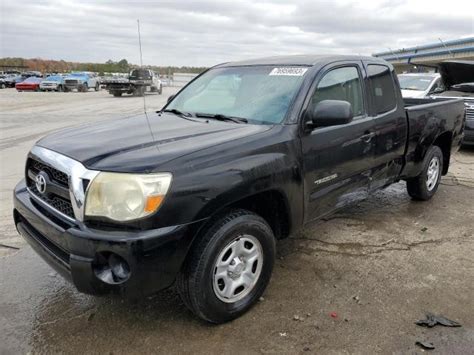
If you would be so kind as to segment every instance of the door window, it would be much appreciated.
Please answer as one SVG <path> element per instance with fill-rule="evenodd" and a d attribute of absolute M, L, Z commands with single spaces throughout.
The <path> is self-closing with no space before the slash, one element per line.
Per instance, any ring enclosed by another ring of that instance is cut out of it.
<path fill-rule="evenodd" d="M 396 97 L 395 90 L 392 77 L 390 71 L 388 67 L 383 65 L 368 65 L 368 73 L 371 86 L 371 94 L 374 99 L 375 113 L 380 114 L 390 111 L 396 107 Z"/>
<path fill-rule="evenodd" d="M 358 69 L 352 66 L 350 67 L 343 67 L 331 70 L 320 81 L 311 99 L 311 104 L 316 104 L 321 101 L 326 100 L 343 100 L 351 103 L 354 117 L 362 115 L 364 112 L 363 98 L 360 78 Z"/>

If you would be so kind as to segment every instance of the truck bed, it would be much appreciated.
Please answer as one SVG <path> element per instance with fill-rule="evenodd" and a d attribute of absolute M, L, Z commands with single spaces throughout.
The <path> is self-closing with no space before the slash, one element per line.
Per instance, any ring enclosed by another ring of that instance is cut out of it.
<path fill-rule="evenodd" d="M 465 109 L 463 99 L 439 98 L 411 98 L 404 100 L 405 109 L 409 128 L 406 150 L 406 157 L 405 166 L 402 173 L 402 177 L 407 178 L 413 177 L 418 175 L 422 168 L 421 163 L 426 151 L 433 143 L 435 139 L 446 139 L 450 147 L 457 149 L 461 143 L 465 119 Z M 449 164 L 449 155 L 445 155 L 447 160 L 444 165 L 446 170 Z"/>

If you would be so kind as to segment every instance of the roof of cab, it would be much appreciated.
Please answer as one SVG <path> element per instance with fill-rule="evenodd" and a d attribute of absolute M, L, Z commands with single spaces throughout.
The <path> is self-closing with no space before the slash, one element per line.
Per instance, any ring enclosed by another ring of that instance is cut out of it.
<path fill-rule="evenodd" d="M 388 64 L 387 62 L 379 58 L 368 56 L 340 55 L 290 55 L 288 56 L 276 56 L 260 58 L 248 60 L 224 63 L 217 66 L 218 67 L 246 66 L 261 65 L 278 65 L 313 66 L 317 64 L 336 62 L 339 61 L 356 61 L 364 60 Z"/>

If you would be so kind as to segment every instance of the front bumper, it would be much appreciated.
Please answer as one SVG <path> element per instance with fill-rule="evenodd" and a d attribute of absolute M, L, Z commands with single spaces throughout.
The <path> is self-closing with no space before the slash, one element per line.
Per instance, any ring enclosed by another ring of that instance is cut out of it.
<path fill-rule="evenodd" d="M 63 219 L 52 210 L 47 210 L 31 199 L 23 180 L 14 189 L 14 219 L 18 231 L 41 257 L 66 279 L 74 284 L 80 292 L 97 295 L 113 293 L 131 297 L 141 297 L 170 286 L 174 281 L 181 267 L 194 236 L 204 221 L 146 231 L 108 231 L 92 229 L 82 225 L 76 225 Z M 129 276 L 124 282 L 111 284 L 103 281 L 97 275 L 97 263 L 103 253 L 117 255 L 127 262 L 130 270 Z"/>
<path fill-rule="evenodd" d="M 65 82 L 64 86 L 68 89 L 76 89 L 82 87 L 84 83 L 80 82 Z"/>
<path fill-rule="evenodd" d="M 464 137 L 462 143 L 462 145 L 474 145 L 474 120 L 467 120 L 465 124 L 464 133 Z"/>
<path fill-rule="evenodd" d="M 43 90 L 57 90 L 59 85 L 60 84 L 40 84 L 40 89 Z"/>

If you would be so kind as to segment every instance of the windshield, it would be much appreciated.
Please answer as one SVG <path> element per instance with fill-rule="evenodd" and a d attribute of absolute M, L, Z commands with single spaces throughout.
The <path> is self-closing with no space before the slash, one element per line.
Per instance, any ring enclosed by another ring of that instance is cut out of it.
<path fill-rule="evenodd" d="M 174 109 L 192 114 L 203 113 L 214 115 L 223 115 L 247 119 L 250 123 L 265 124 L 274 124 L 281 123 L 285 117 L 290 105 L 302 82 L 308 68 L 302 67 L 253 66 L 251 67 L 232 67 L 211 69 L 187 86 L 183 91 L 178 94 L 166 108 L 168 110 Z"/>
<path fill-rule="evenodd" d="M 131 71 L 130 76 L 131 79 L 147 79 L 151 78 L 151 74 L 149 70 L 143 69 L 135 69 Z"/>
<path fill-rule="evenodd" d="M 25 80 L 23 81 L 26 83 L 37 83 L 41 81 L 41 79 L 39 78 L 34 77 L 30 77 Z"/>
<path fill-rule="evenodd" d="M 399 75 L 398 77 L 401 89 L 404 90 L 410 90 L 423 91 L 427 90 L 431 83 L 435 79 L 434 77 L 419 75 Z"/>
<path fill-rule="evenodd" d="M 45 79 L 48 81 L 62 81 L 62 77 L 60 76 L 50 76 Z"/>

